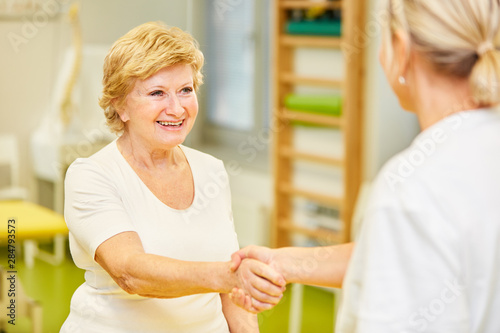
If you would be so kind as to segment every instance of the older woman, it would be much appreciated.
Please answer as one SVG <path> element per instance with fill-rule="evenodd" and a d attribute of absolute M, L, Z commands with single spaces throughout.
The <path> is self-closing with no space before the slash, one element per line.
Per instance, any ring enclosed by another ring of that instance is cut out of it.
<path fill-rule="evenodd" d="M 181 145 L 193 126 L 198 112 L 196 92 L 202 82 L 203 55 L 190 35 L 176 28 L 170 28 L 158 23 L 147 23 L 132 30 L 114 44 L 105 60 L 102 97 L 100 101 L 110 129 L 120 134 L 119 138 L 88 159 L 77 159 L 69 168 L 66 178 L 65 216 L 70 232 L 71 251 L 76 265 L 85 270 L 85 283 L 76 290 L 71 302 L 71 311 L 60 332 L 110 333 L 115 332 L 258 332 L 256 317 L 238 308 L 230 302 L 227 293 L 234 287 L 242 288 L 257 298 L 270 303 L 277 303 L 284 284 L 280 275 L 258 261 L 253 261 L 234 272 L 230 271 L 230 256 L 238 247 L 231 214 L 228 178 L 221 161 L 210 156 Z M 273 289 L 275 296 L 269 297 L 258 290 Z"/>
<path fill-rule="evenodd" d="M 500 102 L 500 2 L 496 0 L 388 0 L 386 15 L 388 22 L 380 56 L 388 81 L 403 107 L 417 115 L 422 131 L 410 147 L 389 161 L 376 179 L 362 230 L 351 257 L 352 244 L 321 248 L 289 248 L 274 250 L 255 247 L 245 249 L 234 256 L 235 266 L 244 258 L 259 258 L 283 273 L 287 281 L 336 286 L 341 284 L 346 264 L 351 260 L 343 282 L 344 298 L 339 315 L 336 332 L 381 333 L 412 332 L 495 333 L 500 331 L 500 132 L 500 116 L 495 108 Z M 258 311 L 261 304 L 235 292 L 238 303 L 253 311 Z M 412 164 L 411 172 L 405 165 Z"/>

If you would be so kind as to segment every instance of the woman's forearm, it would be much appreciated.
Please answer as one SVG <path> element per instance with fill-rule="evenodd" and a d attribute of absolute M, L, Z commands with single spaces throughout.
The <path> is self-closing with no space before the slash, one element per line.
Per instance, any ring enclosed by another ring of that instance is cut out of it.
<path fill-rule="evenodd" d="M 297 283 L 340 288 L 354 247 L 354 243 L 348 243 L 346 244 L 320 247 L 306 248 L 293 247 L 276 249 L 273 256 L 273 260 L 278 269 L 289 283 Z"/>
<path fill-rule="evenodd" d="M 235 274 L 230 272 L 229 263 L 221 262 L 196 262 L 182 261 L 155 255 L 144 253 L 135 255 L 128 263 L 125 268 L 123 276 L 117 281 L 124 290 L 131 293 L 149 297 L 167 298 L 178 297 L 195 294 L 216 292 L 217 293 L 227 293 L 235 286 L 239 284 Z"/>
<path fill-rule="evenodd" d="M 217 262 L 195 262 L 183 261 L 146 253 L 136 232 L 125 232 L 114 236 L 101 244 L 96 251 L 95 259 L 107 272 L 122 289 L 129 293 L 152 297 L 166 298 L 177 297 L 199 293 L 215 292 L 220 293 L 229 292 L 237 283 L 237 274 L 230 274 L 229 263 Z"/>
<path fill-rule="evenodd" d="M 157 255 L 145 253 L 137 233 L 133 232 L 123 232 L 103 242 L 96 250 L 95 259 L 122 289 L 129 293 L 143 296 L 161 298 L 170 298 L 202 293 L 229 293 L 234 288 L 241 288 L 260 301 L 275 304 L 279 302 L 285 283 L 282 275 L 263 263 L 256 260 L 250 260 L 243 262 L 237 270 L 230 270 L 231 262 L 195 262 L 179 260 Z M 260 289 L 266 290 L 266 294 L 260 293 Z"/>
<path fill-rule="evenodd" d="M 227 322 L 231 333 L 259 333 L 259 327 L 257 317 L 257 315 L 250 313 L 238 306 L 230 299 L 228 294 L 221 294 L 222 310 Z"/>

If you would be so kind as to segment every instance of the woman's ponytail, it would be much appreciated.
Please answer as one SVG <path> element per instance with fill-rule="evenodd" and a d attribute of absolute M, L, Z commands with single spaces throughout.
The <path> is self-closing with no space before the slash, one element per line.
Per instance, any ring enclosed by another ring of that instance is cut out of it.
<path fill-rule="evenodd" d="M 479 45 L 477 53 L 478 58 L 476 63 L 473 68 L 469 78 L 473 96 L 478 104 L 482 106 L 496 105 L 500 103 L 500 45 L 496 45 L 490 41 Z"/>

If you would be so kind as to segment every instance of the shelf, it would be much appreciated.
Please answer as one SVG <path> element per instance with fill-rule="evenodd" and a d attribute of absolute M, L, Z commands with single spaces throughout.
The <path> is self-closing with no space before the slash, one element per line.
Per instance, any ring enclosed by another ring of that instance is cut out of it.
<path fill-rule="evenodd" d="M 342 89 L 344 85 L 343 80 L 335 80 L 322 78 L 318 78 L 298 76 L 290 73 L 281 73 L 280 78 L 281 82 L 285 83 L 299 85 L 297 84 L 310 85 L 321 86 L 333 88 Z"/>
<path fill-rule="evenodd" d="M 284 34 L 279 37 L 283 46 L 287 46 L 296 47 L 306 47 L 329 48 L 340 48 L 342 41 L 342 39 L 338 37 L 326 37 L 304 36 L 297 36 L 293 35 Z"/>
<path fill-rule="evenodd" d="M 286 148 L 283 148 L 280 152 L 281 156 L 293 159 L 298 159 L 306 161 L 319 163 L 328 165 L 336 167 L 342 167 L 344 162 L 340 159 L 311 154 L 297 151 L 289 147 Z"/>
<path fill-rule="evenodd" d="M 325 241 L 329 243 L 343 243 L 343 236 L 342 232 L 338 232 L 332 231 L 325 229 L 312 229 L 305 227 L 298 226 L 292 223 L 287 224 L 281 224 L 277 226 L 282 230 L 299 233 L 316 239 Z"/>
<path fill-rule="evenodd" d="M 330 206 L 335 206 L 333 207 L 341 208 L 342 204 L 342 199 L 337 197 L 300 189 L 294 187 L 288 184 L 284 184 L 279 187 L 280 192 L 287 194 L 301 197 L 320 203 Z"/>
<path fill-rule="evenodd" d="M 281 8 L 288 9 L 304 9 L 315 8 L 319 7 L 329 9 L 341 9 L 342 5 L 342 1 L 316 1 L 290 0 L 288 1 L 282 1 L 278 4 L 280 4 Z"/>
<path fill-rule="evenodd" d="M 284 108 L 280 115 L 283 118 L 288 120 L 295 121 L 305 122 L 314 125 L 324 126 L 337 128 L 341 128 L 343 125 L 343 119 L 342 117 L 317 114 L 295 111 L 291 111 Z"/>
<path fill-rule="evenodd" d="M 362 150 L 364 78 L 364 47 L 349 55 L 339 51 L 343 45 L 359 45 L 359 32 L 366 28 L 365 16 L 366 0 L 275 0 L 274 4 L 275 16 L 273 31 L 275 40 L 273 58 L 273 116 L 281 125 L 280 130 L 274 133 L 273 141 L 274 205 L 271 234 L 273 247 L 292 246 L 293 234 L 302 234 L 314 239 L 334 243 L 341 243 L 350 241 L 351 222 L 358 192 L 362 179 Z M 342 155 L 337 158 L 319 153 L 310 152 L 306 149 L 300 150 L 296 147 L 296 128 L 301 125 L 336 129 L 341 133 Z M 342 223 L 342 230 L 308 228 L 293 222 L 294 208 L 294 200 L 297 196 L 318 204 L 338 209 Z M 322 166 L 342 174 L 342 190 L 334 191 L 339 195 L 331 195 L 329 191 L 317 193 L 309 188 L 307 182 L 302 186 L 294 183 L 296 169 L 294 163 L 301 161 Z M 314 88 L 328 88 L 332 92 L 342 93 L 342 112 L 315 112 L 309 108 L 288 107 L 286 98 L 290 94 L 298 93 L 297 89 L 303 86 Z M 341 10 L 341 36 L 335 35 L 333 31 L 326 30 L 312 34 L 304 34 L 307 30 L 294 30 L 295 26 L 288 21 L 291 11 L 317 9 L 319 13 L 325 9 Z M 324 61 L 336 61 L 343 67 L 342 71 L 329 74 L 323 71 L 315 73 L 308 71 L 299 72 L 298 61 L 316 61 L 314 57 L 307 54 L 298 54 L 301 48 L 309 48 L 308 52 L 321 52 L 327 49 L 333 55 Z M 288 33 L 284 31 L 291 31 L 296 33 Z"/>

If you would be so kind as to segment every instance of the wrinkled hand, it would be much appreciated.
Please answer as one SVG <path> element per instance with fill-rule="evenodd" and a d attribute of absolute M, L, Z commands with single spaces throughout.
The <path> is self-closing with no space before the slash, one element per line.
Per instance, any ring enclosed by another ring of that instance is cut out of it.
<path fill-rule="evenodd" d="M 285 289 L 286 281 L 280 272 L 274 260 L 274 252 L 270 248 L 255 246 L 248 246 L 234 253 L 231 258 L 232 263 L 231 270 L 235 271 L 239 269 L 249 261 L 253 262 L 257 261 L 266 267 L 266 272 L 270 270 L 279 275 L 280 280 L 270 280 L 266 277 L 268 283 L 267 284 L 260 280 L 251 280 L 260 284 L 253 287 L 259 290 L 258 298 L 252 294 L 244 291 L 240 288 L 234 288 L 231 293 L 230 296 L 234 303 L 248 311 L 254 313 L 258 313 L 269 309 L 275 306 L 281 299 Z M 279 295 L 276 294 L 277 290 L 275 287 L 279 287 Z"/>
<path fill-rule="evenodd" d="M 266 264 L 254 259 L 244 259 L 238 263 L 238 267 L 231 267 L 231 269 L 237 277 L 238 281 L 235 288 L 231 292 L 230 296 L 236 304 L 250 312 L 257 313 L 269 309 L 278 304 L 281 299 L 286 283 L 282 275 Z M 240 293 L 249 299 L 241 302 L 241 298 Z M 250 303 L 247 306 L 243 306 L 246 302 Z M 233 293 L 235 297 L 233 299 Z"/>

